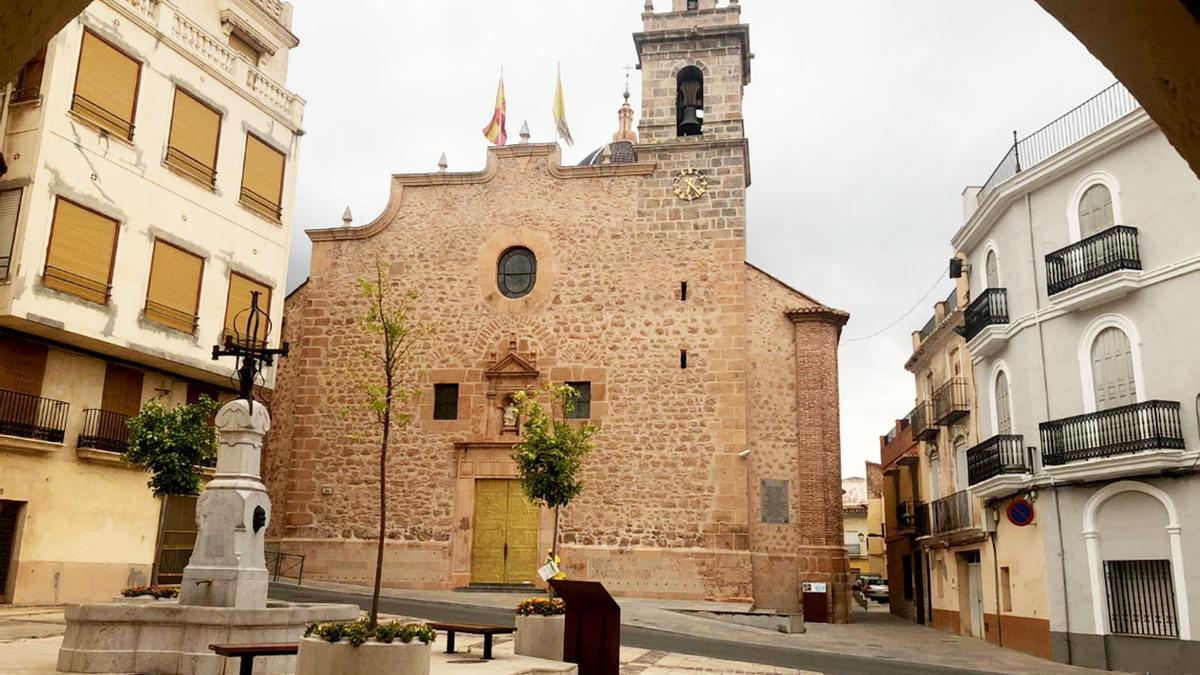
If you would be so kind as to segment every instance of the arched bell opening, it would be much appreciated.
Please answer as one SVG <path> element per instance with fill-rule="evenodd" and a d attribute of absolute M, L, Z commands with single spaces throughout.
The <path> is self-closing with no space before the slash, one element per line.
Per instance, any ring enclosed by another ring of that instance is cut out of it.
<path fill-rule="evenodd" d="M 704 108 L 703 101 L 703 75 L 699 68 L 692 66 L 687 66 L 680 71 L 677 77 L 677 136 L 688 136 L 701 135 L 703 131 Z"/>

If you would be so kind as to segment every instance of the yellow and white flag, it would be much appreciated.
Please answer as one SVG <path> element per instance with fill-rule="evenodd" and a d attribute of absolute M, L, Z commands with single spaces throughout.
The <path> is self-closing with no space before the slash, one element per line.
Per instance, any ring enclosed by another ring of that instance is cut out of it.
<path fill-rule="evenodd" d="M 557 80 L 556 90 L 552 107 L 552 111 L 556 129 L 558 136 L 564 139 L 568 146 L 573 146 L 573 139 L 566 118 L 564 97 L 561 76 L 561 68 L 559 65 Z"/>

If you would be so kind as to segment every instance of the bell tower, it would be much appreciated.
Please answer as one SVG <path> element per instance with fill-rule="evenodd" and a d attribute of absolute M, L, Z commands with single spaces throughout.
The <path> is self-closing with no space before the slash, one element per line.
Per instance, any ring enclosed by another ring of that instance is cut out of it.
<path fill-rule="evenodd" d="M 634 36 L 643 78 L 642 116 L 639 129 L 643 144 L 669 142 L 679 138 L 744 139 L 742 111 L 743 89 L 750 81 L 749 27 L 740 22 L 740 2 L 736 0 L 698 0 L 671 0 L 671 12 L 655 13 L 653 0 L 647 0 L 643 15 L 643 31 Z"/>

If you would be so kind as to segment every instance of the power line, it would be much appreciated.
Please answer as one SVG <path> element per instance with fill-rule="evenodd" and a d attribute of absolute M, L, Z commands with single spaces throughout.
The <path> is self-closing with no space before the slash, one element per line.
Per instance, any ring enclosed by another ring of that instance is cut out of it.
<path fill-rule="evenodd" d="M 883 328 L 869 335 L 854 338 L 850 338 L 842 341 L 846 343 L 862 341 L 877 337 L 895 326 L 906 318 L 921 305 L 941 282 L 949 268 L 948 266 L 940 271 L 933 284 L 915 304 L 907 311 L 894 321 Z"/>

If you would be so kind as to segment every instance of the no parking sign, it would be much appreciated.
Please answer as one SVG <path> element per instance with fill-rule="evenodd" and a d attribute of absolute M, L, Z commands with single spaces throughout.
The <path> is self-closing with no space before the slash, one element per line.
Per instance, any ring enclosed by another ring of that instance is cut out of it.
<path fill-rule="evenodd" d="M 1015 526 L 1022 527 L 1029 525 L 1033 522 L 1035 515 L 1034 507 L 1029 501 L 1024 498 L 1017 498 L 1010 503 L 1006 510 L 1006 514 L 1009 521 Z"/>

